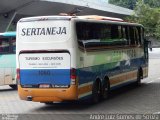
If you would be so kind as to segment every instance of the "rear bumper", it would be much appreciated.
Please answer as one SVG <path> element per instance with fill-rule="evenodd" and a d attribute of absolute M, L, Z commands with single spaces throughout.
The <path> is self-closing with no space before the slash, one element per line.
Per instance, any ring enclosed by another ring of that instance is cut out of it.
<path fill-rule="evenodd" d="M 28 100 L 28 96 L 30 99 L 29 101 L 40 102 L 59 102 L 72 100 L 76 100 L 78 99 L 78 95 L 77 86 L 75 85 L 70 86 L 70 88 L 63 88 L 65 89 L 61 88 L 52 88 L 48 89 L 44 88 L 22 88 L 19 84 L 18 87 L 18 92 L 20 99 L 24 100 Z"/>

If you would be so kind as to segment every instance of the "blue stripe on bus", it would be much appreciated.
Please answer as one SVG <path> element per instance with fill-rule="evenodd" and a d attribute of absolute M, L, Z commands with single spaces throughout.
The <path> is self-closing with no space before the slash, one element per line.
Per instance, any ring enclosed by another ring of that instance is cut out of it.
<path fill-rule="evenodd" d="M 141 64 L 142 66 L 140 67 L 144 67 L 148 65 L 147 64 L 144 59 L 145 58 L 136 58 L 138 59 L 134 59 L 130 60 L 130 66 L 126 65 L 125 66 L 126 61 L 123 61 L 119 62 L 119 66 L 116 66 L 117 63 L 111 63 L 100 65 L 83 68 L 77 69 L 77 73 L 79 85 L 96 80 L 97 77 L 102 78 L 107 74 L 108 76 L 112 76 L 127 72 L 135 70 L 137 70 Z M 21 85 L 29 84 L 32 85 L 42 84 L 44 83 L 48 84 L 65 85 L 69 85 L 70 83 L 70 70 L 68 69 L 21 69 L 20 73 Z M 39 75 L 39 71 L 47 71 L 49 70 L 51 74 L 52 75 L 48 75 L 44 76 Z"/>
<path fill-rule="evenodd" d="M 70 85 L 70 70 L 68 69 L 21 69 L 20 72 L 20 81 L 21 85 L 32 85 L 45 84 L 60 85 Z"/>
<path fill-rule="evenodd" d="M 130 65 L 125 65 L 126 61 L 117 62 L 113 63 L 103 64 L 104 65 L 99 65 L 88 67 L 78 69 L 77 74 L 77 75 L 79 79 L 79 85 L 89 82 L 96 80 L 96 78 L 104 78 L 105 75 L 109 76 L 108 77 L 116 75 L 123 73 L 124 73 L 136 70 L 141 66 L 141 67 L 145 67 L 147 66 L 147 62 L 143 59 L 145 58 L 136 58 L 138 59 L 134 59 L 130 60 Z M 120 66 L 116 66 L 117 63 Z"/>

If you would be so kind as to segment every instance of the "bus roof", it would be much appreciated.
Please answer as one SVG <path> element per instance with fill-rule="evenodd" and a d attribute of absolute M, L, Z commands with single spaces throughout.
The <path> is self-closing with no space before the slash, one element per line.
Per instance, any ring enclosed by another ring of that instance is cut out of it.
<path fill-rule="evenodd" d="M 16 36 L 16 32 L 14 31 L 10 31 L 8 32 L 0 33 L 0 36 L 3 36 L 7 37 L 12 36 Z"/>
<path fill-rule="evenodd" d="M 95 15 L 87 15 L 85 16 L 78 16 L 78 18 L 83 19 L 87 19 L 100 20 L 107 20 L 111 21 L 124 22 L 124 20 L 119 18 L 108 17 Z"/>
<path fill-rule="evenodd" d="M 109 17 L 96 15 L 92 15 L 76 16 L 70 16 L 66 15 L 62 16 L 60 15 L 58 16 L 45 16 L 29 17 L 20 19 L 19 22 L 23 22 L 38 21 L 53 20 L 69 20 L 73 19 L 86 20 L 91 20 L 102 21 L 113 22 L 129 24 L 136 25 L 141 25 L 137 23 L 133 23 L 122 20 L 124 19 L 119 18 Z"/>
<path fill-rule="evenodd" d="M 106 20 L 113 21 L 124 22 L 124 20 L 119 18 L 108 17 L 104 16 L 92 15 L 76 16 L 69 16 L 65 15 L 67 16 L 63 16 L 59 15 L 61 16 L 45 16 L 31 17 L 23 18 L 19 21 L 21 22 L 34 21 L 46 20 L 59 19 L 57 20 L 61 19 L 62 21 L 62 19 L 67 20 L 76 18 L 79 19 L 85 19 L 83 20 L 87 19 L 100 20 Z"/>

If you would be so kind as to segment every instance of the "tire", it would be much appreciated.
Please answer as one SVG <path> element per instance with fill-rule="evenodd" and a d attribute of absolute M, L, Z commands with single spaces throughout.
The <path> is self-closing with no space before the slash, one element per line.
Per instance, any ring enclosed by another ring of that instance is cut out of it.
<path fill-rule="evenodd" d="M 98 82 L 96 82 L 93 84 L 92 91 L 91 103 L 94 104 L 98 103 L 100 98 L 100 86 Z"/>
<path fill-rule="evenodd" d="M 141 71 L 139 70 L 138 69 L 137 76 L 136 86 L 140 86 L 141 84 Z"/>
<path fill-rule="evenodd" d="M 101 94 L 101 98 L 104 100 L 109 98 L 110 91 L 110 87 L 109 80 L 107 79 L 105 79 L 102 85 Z"/>
<path fill-rule="evenodd" d="M 17 90 L 17 85 L 9 85 L 12 89 Z"/>

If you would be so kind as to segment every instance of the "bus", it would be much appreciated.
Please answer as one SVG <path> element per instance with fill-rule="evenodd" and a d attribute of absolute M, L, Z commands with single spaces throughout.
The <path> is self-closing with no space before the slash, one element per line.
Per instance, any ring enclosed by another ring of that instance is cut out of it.
<path fill-rule="evenodd" d="M 93 103 L 97 103 L 101 99 L 107 99 L 112 89 L 132 83 L 140 85 L 142 79 L 148 76 L 148 44 L 144 37 L 144 29 L 142 25 L 135 23 L 126 22 L 121 19 L 94 15 L 89 15 L 87 16 L 44 16 L 24 18 L 20 19 L 17 25 L 17 34 L 16 49 L 18 92 L 20 99 L 24 100 L 44 103 L 48 103 L 70 101 L 89 100 Z"/>
<path fill-rule="evenodd" d="M 16 32 L 14 31 L 10 31 L 12 32 L 8 32 L 0 33 L 0 83 L 1 87 L 3 85 L 8 85 L 12 88 L 15 89 L 17 89 L 16 80 L 15 81 L 16 71 L 16 53 L 15 55 L 16 51 Z"/>

